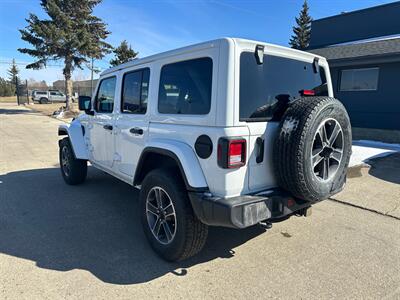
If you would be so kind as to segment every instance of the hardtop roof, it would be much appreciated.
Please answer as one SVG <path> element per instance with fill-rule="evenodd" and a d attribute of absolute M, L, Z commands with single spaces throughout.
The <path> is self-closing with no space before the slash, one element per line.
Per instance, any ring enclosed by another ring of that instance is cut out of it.
<path fill-rule="evenodd" d="M 263 45 L 267 48 L 276 50 L 286 52 L 294 53 L 300 56 L 312 58 L 317 57 L 324 59 L 323 57 L 318 55 L 282 46 L 271 44 L 265 42 L 253 40 L 238 38 L 234 38 L 226 37 L 186 46 L 156 54 L 152 55 L 142 58 L 136 59 L 108 69 L 104 71 L 100 74 L 100 77 L 117 71 L 131 67 L 136 66 L 169 57 L 197 51 L 215 47 L 219 45 L 224 42 L 232 42 L 237 45 L 249 44 L 250 43 L 255 45 L 259 44 Z"/>

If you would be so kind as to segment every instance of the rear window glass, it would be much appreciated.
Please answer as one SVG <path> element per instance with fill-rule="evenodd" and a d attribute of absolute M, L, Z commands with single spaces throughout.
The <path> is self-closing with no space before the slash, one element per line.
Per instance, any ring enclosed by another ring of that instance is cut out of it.
<path fill-rule="evenodd" d="M 264 63 L 258 66 L 255 56 L 253 52 L 242 52 L 240 59 L 240 108 L 239 112 L 241 121 L 264 121 L 273 120 L 287 103 L 301 96 L 300 90 L 315 90 L 316 94 L 321 95 L 327 95 L 326 80 L 323 68 L 319 68 L 319 72 L 314 72 L 313 64 L 281 57 L 269 55 L 264 55 Z"/>
<path fill-rule="evenodd" d="M 212 81 L 212 58 L 200 58 L 166 65 L 162 67 L 160 79 L 159 93 L 158 112 L 166 114 L 188 114 L 195 115 L 208 114 L 210 110 Z"/>

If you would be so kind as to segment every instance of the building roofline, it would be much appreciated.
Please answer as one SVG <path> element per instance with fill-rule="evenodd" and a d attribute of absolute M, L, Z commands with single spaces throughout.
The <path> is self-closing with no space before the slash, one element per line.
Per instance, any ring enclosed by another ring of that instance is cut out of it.
<path fill-rule="evenodd" d="M 340 13 L 338 14 L 314 20 L 311 22 L 318 22 L 322 20 L 324 20 L 336 18 L 342 16 L 346 16 L 359 13 L 360 12 L 362 12 L 372 10 L 383 7 L 388 6 L 395 4 L 400 4 L 400 1 L 396 1 L 394 2 L 388 3 L 365 8 L 353 11 Z"/>

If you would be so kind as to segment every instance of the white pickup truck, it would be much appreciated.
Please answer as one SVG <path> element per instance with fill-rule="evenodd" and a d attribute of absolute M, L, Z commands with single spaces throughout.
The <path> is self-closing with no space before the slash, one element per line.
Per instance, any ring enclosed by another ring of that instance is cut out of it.
<path fill-rule="evenodd" d="M 342 104 L 334 98 L 328 64 L 324 58 L 308 53 L 256 41 L 231 38 L 223 38 L 132 61 L 102 72 L 93 97 L 80 97 L 79 106 L 83 113 L 69 125 L 60 125 L 58 134 L 65 137 L 59 141 L 61 173 L 67 184 L 79 184 L 85 181 L 87 170 L 87 162 L 131 185 L 140 189 L 140 216 L 145 234 L 154 250 L 165 259 L 172 261 L 185 259 L 199 252 L 205 243 L 209 226 L 243 228 L 294 215 L 307 215 L 311 205 L 340 191 L 344 187 L 351 150 L 351 128 L 348 115 Z"/>
<path fill-rule="evenodd" d="M 38 102 L 41 104 L 51 103 L 56 102 L 61 102 L 65 103 L 66 101 L 66 95 L 61 92 L 57 90 L 52 90 L 44 91 L 34 90 L 32 93 L 32 99 L 34 102 Z"/>

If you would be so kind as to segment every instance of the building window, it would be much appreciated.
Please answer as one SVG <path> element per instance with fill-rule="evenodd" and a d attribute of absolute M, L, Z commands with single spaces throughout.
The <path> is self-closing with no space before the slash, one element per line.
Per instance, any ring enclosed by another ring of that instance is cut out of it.
<path fill-rule="evenodd" d="M 379 73 L 379 68 L 363 68 L 361 69 L 354 69 L 342 70 L 341 73 L 340 91 L 373 91 L 377 90 Z"/>

